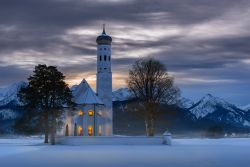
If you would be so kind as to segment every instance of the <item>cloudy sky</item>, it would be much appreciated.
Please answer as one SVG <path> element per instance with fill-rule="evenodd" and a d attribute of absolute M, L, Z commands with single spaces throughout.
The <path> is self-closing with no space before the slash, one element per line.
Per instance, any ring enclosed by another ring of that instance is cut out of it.
<path fill-rule="evenodd" d="M 250 0 L 244 0 L 116 0 L 80 0 L 1 0 L 0 5 L 0 88 L 25 79 L 32 73 L 33 67 L 39 63 L 57 66 L 67 77 L 67 82 L 72 85 L 78 83 L 85 77 L 95 89 L 96 57 L 96 36 L 101 33 L 102 23 L 106 23 L 106 32 L 113 37 L 112 53 L 113 83 L 114 89 L 126 86 L 125 80 L 127 76 L 129 67 L 137 58 L 147 56 L 154 57 L 165 63 L 170 73 L 175 76 L 175 83 L 181 88 L 182 96 L 196 100 L 209 93 L 227 100 L 236 104 L 243 105 L 250 103 Z"/>

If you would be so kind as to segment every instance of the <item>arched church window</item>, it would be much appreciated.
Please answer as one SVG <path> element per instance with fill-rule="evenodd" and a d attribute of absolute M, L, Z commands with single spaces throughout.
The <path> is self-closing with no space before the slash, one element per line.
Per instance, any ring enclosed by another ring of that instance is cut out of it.
<path fill-rule="evenodd" d="M 94 111 L 93 110 L 89 110 L 88 113 L 89 116 L 93 116 L 94 115 Z"/>
<path fill-rule="evenodd" d="M 74 127 L 74 136 L 77 136 L 77 124 L 75 122 Z"/>
<path fill-rule="evenodd" d="M 98 125 L 98 135 L 101 136 L 102 134 L 102 126 L 100 125 Z"/>
<path fill-rule="evenodd" d="M 109 57 L 109 62 L 110 60 L 110 55 Z"/>
<path fill-rule="evenodd" d="M 65 136 L 69 136 L 69 127 L 67 123 L 65 131 Z"/>
<path fill-rule="evenodd" d="M 104 55 L 104 61 L 106 61 L 106 57 L 108 56 Z"/>
<path fill-rule="evenodd" d="M 78 129 L 78 136 L 82 136 L 83 135 L 83 131 L 82 126 L 79 126 Z"/>
<path fill-rule="evenodd" d="M 98 113 L 98 116 L 102 116 L 102 112 L 100 110 Z"/>
<path fill-rule="evenodd" d="M 93 135 L 93 128 L 90 124 L 88 127 L 88 135 L 91 136 Z"/>
<path fill-rule="evenodd" d="M 106 48 L 103 49 L 106 50 Z"/>
<path fill-rule="evenodd" d="M 83 111 L 82 110 L 78 112 L 78 115 L 81 116 L 83 115 Z"/>
<path fill-rule="evenodd" d="M 101 62 L 102 60 L 102 58 L 100 54 L 99 58 Z"/>
<path fill-rule="evenodd" d="M 106 127 L 106 135 L 110 135 L 111 133 L 111 131 L 110 124 L 107 124 Z"/>

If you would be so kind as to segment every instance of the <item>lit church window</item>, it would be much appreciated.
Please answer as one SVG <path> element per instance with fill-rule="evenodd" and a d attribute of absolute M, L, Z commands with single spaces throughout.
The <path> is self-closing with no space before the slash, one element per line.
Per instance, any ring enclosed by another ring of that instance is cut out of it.
<path fill-rule="evenodd" d="M 108 124 L 107 123 L 106 130 L 106 135 L 110 135 L 111 133 L 110 125 Z"/>
<path fill-rule="evenodd" d="M 83 135 L 83 131 L 82 126 L 79 126 L 78 129 L 78 136 L 82 136 Z"/>
<path fill-rule="evenodd" d="M 102 116 L 102 112 L 100 110 L 98 113 L 99 116 Z"/>
<path fill-rule="evenodd" d="M 106 115 L 106 116 L 110 117 L 110 114 L 107 110 Z"/>
<path fill-rule="evenodd" d="M 98 135 L 101 136 L 102 134 L 102 126 L 100 124 L 98 127 Z"/>
<path fill-rule="evenodd" d="M 78 112 L 78 115 L 81 116 L 83 115 L 83 111 L 82 110 Z"/>
<path fill-rule="evenodd" d="M 88 113 L 89 116 L 93 116 L 94 112 L 93 110 L 89 110 Z"/>
<path fill-rule="evenodd" d="M 93 135 L 93 128 L 90 124 L 88 127 L 88 135 L 91 136 Z"/>

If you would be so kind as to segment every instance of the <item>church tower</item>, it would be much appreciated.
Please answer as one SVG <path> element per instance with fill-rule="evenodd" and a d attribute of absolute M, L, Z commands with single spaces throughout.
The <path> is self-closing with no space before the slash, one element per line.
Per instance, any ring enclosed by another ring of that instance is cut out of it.
<path fill-rule="evenodd" d="M 101 115 L 105 118 L 104 121 L 104 129 L 105 135 L 110 136 L 108 135 L 113 135 L 113 120 L 112 99 L 112 81 L 111 60 L 111 48 L 112 38 L 106 34 L 105 29 L 105 25 L 103 25 L 103 30 L 102 34 L 98 36 L 96 40 L 97 44 L 97 81 L 96 88 L 98 97 L 101 99 L 104 104 L 103 114 Z"/>

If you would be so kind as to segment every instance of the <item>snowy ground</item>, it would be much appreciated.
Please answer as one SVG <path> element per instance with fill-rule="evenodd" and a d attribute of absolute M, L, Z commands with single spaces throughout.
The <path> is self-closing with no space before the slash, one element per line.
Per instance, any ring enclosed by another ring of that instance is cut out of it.
<path fill-rule="evenodd" d="M 94 167 L 98 166 L 103 167 L 131 167 L 135 166 L 150 167 L 228 167 L 250 167 L 250 138 L 234 139 L 173 139 L 173 146 L 159 145 L 147 146 L 123 145 L 83 146 L 64 146 L 60 145 L 52 146 L 43 144 L 41 139 L 31 139 L 0 139 L 0 167 L 79 167 Z"/>

